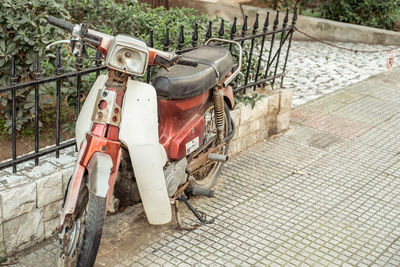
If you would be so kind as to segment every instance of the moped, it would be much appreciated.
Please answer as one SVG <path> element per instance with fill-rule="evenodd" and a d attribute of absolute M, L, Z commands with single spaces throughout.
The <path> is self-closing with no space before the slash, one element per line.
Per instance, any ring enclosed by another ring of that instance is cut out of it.
<path fill-rule="evenodd" d="M 73 34 L 70 42 L 74 55 L 83 56 L 87 46 L 92 46 L 104 55 L 107 73 L 98 76 L 85 101 L 76 123 L 76 141 L 78 152 L 75 168 L 66 190 L 57 229 L 59 233 L 59 245 L 56 257 L 56 266 L 93 266 L 98 250 L 105 218 L 110 200 L 114 196 L 125 206 L 141 201 L 149 224 L 157 225 L 169 223 L 172 218 L 172 204 L 176 209 L 175 215 L 179 226 L 184 228 L 179 217 L 178 202 L 183 201 L 203 224 L 211 222 L 190 204 L 188 198 L 192 195 L 212 196 L 211 188 L 227 158 L 229 141 L 234 136 L 234 124 L 228 112 L 234 107 L 234 98 L 231 84 L 240 71 L 242 48 L 237 42 L 217 38 L 209 39 L 207 43 L 181 55 L 150 48 L 142 41 L 134 37 L 121 34 L 113 36 L 89 29 L 85 23 L 75 25 L 51 16 L 47 22 Z M 132 78 L 145 75 L 148 66 L 162 66 L 150 85 Z M 232 54 L 229 49 L 224 47 L 224 43 L 238 47 L 238 63 L 234 65 Z"/>

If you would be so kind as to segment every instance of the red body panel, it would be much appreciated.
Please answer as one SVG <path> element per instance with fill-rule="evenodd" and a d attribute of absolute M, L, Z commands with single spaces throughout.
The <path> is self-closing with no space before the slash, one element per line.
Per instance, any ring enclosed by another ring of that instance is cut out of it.
<path fill-rule="evenodd" d="M 172 100 L 158 99 L 159 127 L 159 142 L 163 145 L 170 160 L 175 160 L 180 159 L 186 156 L 186 144 L 198 137 L 199 145 L 202 144 L 204 132 L 205 122 L 202 116 L 208 105 L 209 97 L 211 91 L 207 91 L 202 94 L 188 99 L 176 100 Z"/>

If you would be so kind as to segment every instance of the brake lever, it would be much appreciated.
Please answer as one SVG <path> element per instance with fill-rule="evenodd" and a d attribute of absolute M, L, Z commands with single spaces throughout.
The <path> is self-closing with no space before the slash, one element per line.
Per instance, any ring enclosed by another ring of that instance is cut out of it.
<path fill-rule="evenodd" d="M 50 49 L 50 47 L 55 45 L 63 43 L 70 44 L 71 40 L 60 40 L 55 42 L 48 44 L 50 45 L 47 45 L 45 49 L 48 50 Z"/>

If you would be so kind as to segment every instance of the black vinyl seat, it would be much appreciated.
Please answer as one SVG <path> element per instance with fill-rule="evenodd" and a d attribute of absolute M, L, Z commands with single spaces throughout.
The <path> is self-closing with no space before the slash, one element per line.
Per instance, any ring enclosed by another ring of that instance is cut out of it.
<path fill-rule="evenodd" d="M 199 66 L 195 67 L 182 65 L 176 65 L 171 67 L 169 71 L 162 69 L 158 72 L 152 83 L 156 90 L 157 94 L 168 99 L 180 99 L 189 98 L 200 94 L 214 87 L 219 81 L 223 80 L 232 69 L 233 61 L 230 51 L 224 47 L 207 45 L 208 46 L 201 46 L 194 50 L 183 54 L 183 57 L 197 62 Z"/>

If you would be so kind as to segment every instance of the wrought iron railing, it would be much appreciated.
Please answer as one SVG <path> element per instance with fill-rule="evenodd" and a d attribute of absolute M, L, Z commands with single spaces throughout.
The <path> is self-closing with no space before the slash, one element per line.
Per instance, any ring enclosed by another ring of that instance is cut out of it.
<path fill-rule="evenodd" d="M 0 170 L 12 166 L 14 174 L 17 170 L 17 165 L 30 160 L 34 160 L 37 166 L 41 156 L 55 152 L 58 159 L 60 150 L 75 145 L 75 140 L 61 142 L 60 136 L 61 132 L 60 121 L 60 90 L 62 81 L 72 78 L 76 79 L 76 116 L 79 116 L 82 84 L 81 82 L 82 76 L 95 72 L 99 75 L 99 72 L 106 69 L 102 64 L 99 53 L 95 54 L 97 58 L 95 66 L 83 69 L 81 60 L 77 59 L 76 72 L 62 73 L 60 48 L 58 46 L 55 63 L 55 76 L 40 78 L 40 64 L 38 51 L 34 60 L 34 79 L 27 82 L 18 83 L 15 60 L 13 55 L 10 71 L 10 85 L 0 88 L 0 93 L 11 92 L 12 138 L 11 142 L 12 158 L 0 163 Z M 225 21 L 221 19 L 217 34 L 213 34 L 213 22 L 209 22 L 208 29 L 203 41 L 200 40 L 197 23 L 193 27 L 193 31 L 191 35 L 191 47 L 183 47 L 186 39 L 184 26 L 180 26 L 180 32 L 177 42 L 177 53 L 182 53 L 193 49 L 205 41 L 213 37 L 228 38 L 240 42 L 244 50 L 246 59 L 241 70 L 242 76 L 237 78 L 234 87 L 234 92 L 245 92 L 249 87 L 255 89 L 266 84 L 275 84 L 276 80 L 280 80 L 279 84 L 282 86 L 287 64 L 293 34 L 297 17 L 297 10 L 294 11 L 291 23 L 289 26 L 289 10 L 286 11 L 282 24 L 279 28 L 279 11 L 277 11 L 274 20 L 270 24 L 270 13 L 267 12 L 262 29 L 259 31 L 259 15 L 257 14 L 250 33 L 247 23 L 248 17 L 244 15 L 243 24 L 239 32 L 237 28 L 237 18 L 235 18 L 229 30 L 225 31 Z M 24 88 L 33 88 L 34 92 L 35 106 L 34 126 L 35 140 L 35 150 L 31 153 L 17 157 L 17 133 L 16 124 L 17 102 L 16 91 Z M 56 82 L 56 141 L 53 146 L 43 149 L 39 149 L 39 86 L 52 82 Z M 163 42 L 163 50 L 169 51 L 173 43 L 167 26 Z M 152 30 L 147 43 L 151 48 L 154 43 Z M 151 70 L 149 66 L 146 79 L 151 83 Z"/>

